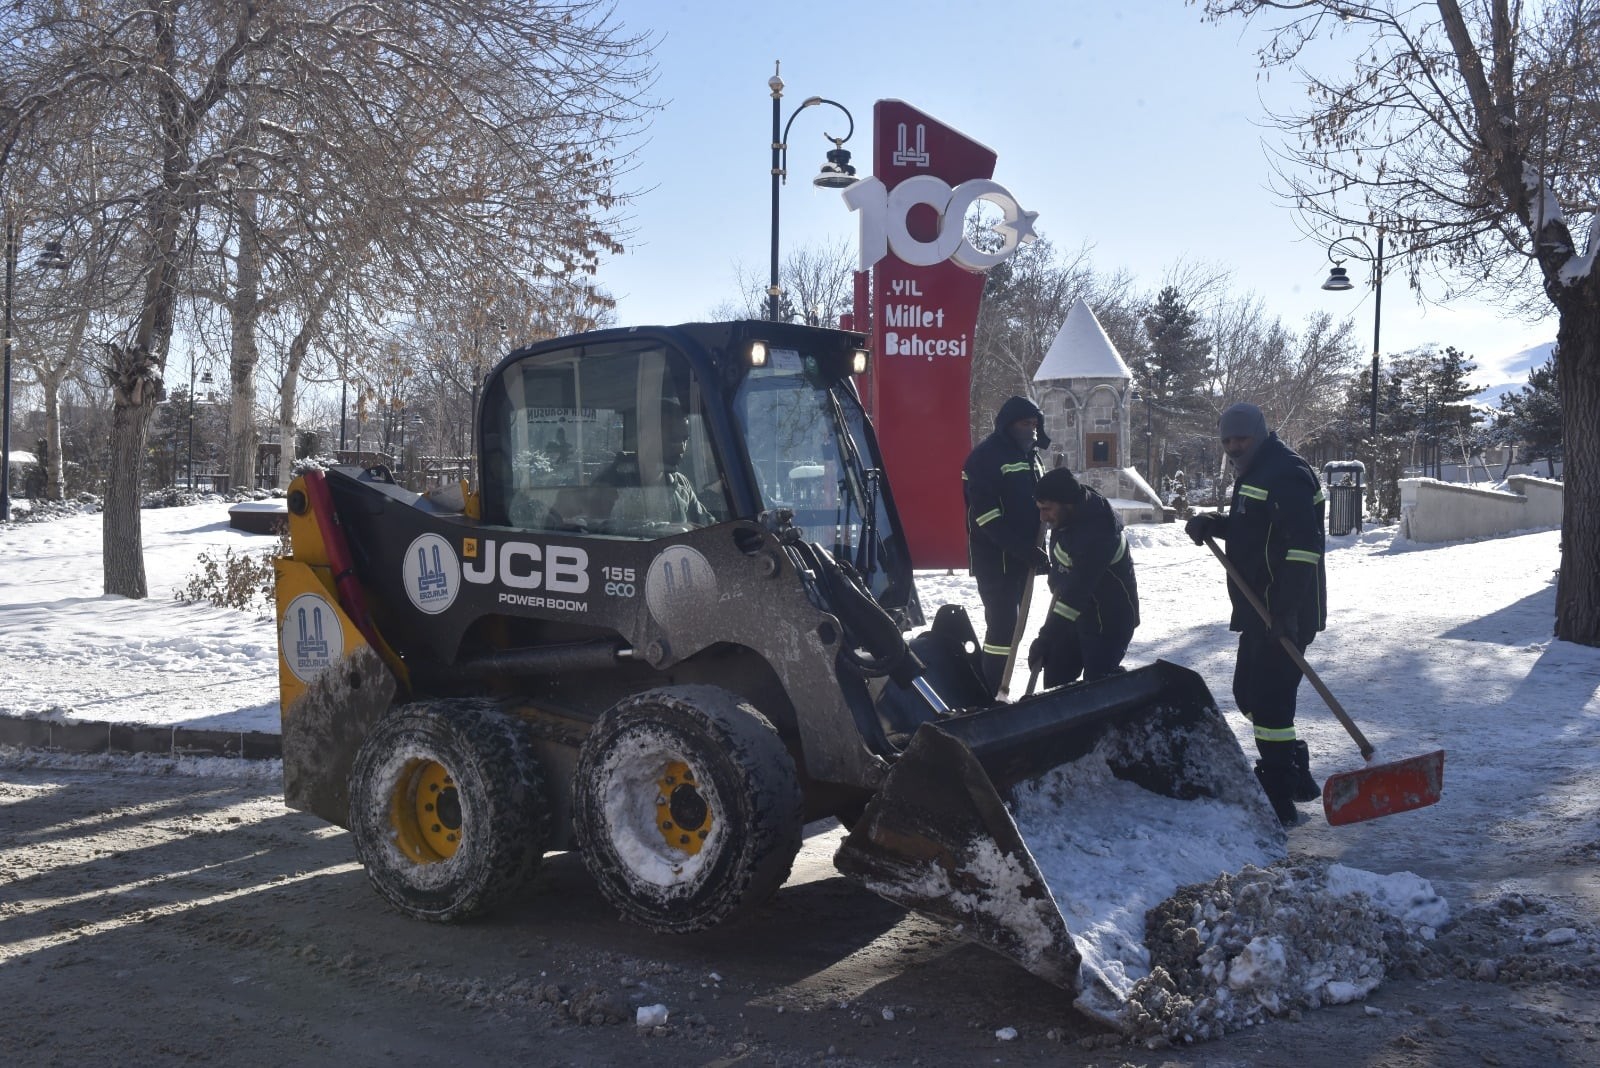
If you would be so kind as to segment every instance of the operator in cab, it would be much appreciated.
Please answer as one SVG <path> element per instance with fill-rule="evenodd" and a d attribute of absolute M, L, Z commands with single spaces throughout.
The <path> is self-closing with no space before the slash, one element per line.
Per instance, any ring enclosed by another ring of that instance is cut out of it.
<path fill-rule="evenodd" d="M 618 453 L 610 466 L 596 477 L 593 484 L 603 503 L 609 500 L 607 528 L 622 534 L 667 525 L 688 528 L 711 524 L 717 520 L 701 502 L 689 478 L 679 470 L 689 442 L 689 422 L 683 406 L 673 398 L 664 398 L 660 403 L 658 445 L 635 453 Z"/>

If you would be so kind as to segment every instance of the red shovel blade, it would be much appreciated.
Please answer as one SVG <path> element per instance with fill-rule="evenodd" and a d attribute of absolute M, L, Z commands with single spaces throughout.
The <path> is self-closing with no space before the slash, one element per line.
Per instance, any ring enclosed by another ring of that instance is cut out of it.
<path fill-rule="evenodd" d="M 1368 820 L 1425 807 L 1439 801 L 1442 789 L 1444 750 L 1390 763 L 1368 765 L 1363 768 L 1330 776 L 1323 787 L 1323 799 L 1326 818 L 1329 825 L 1341 825 Z"/>

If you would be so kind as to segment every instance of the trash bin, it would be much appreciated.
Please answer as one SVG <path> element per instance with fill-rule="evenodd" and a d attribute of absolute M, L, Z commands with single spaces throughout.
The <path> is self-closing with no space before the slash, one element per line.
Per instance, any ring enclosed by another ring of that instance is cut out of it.
<path fill-rule="evenodd" d="M 1364 465 L 1360 461 L 1328 462 L 1323 468 L 1328 503 L 1327 522 L 1327 533 L 1336 536 L 1346 535 L 1353 530 L 1362 531 L 1362 508 Z"/>

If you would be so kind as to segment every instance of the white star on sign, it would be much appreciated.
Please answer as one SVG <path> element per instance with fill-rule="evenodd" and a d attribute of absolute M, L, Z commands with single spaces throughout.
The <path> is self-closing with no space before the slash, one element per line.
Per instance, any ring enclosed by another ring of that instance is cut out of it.
<path fill-rule="evenodd" d="M 999 231 L 1011 231 L 1015 236 L 1015 241 L 1018 245 L 1028 243 L 1037 240 L 1037 235 L 1034 229 L 1034 223 L 1040 213 L 1032 211 L 1019 211 L 1018 216 L 1015 220 L 1007 220 L 995 225 L 993 229 Z"/>

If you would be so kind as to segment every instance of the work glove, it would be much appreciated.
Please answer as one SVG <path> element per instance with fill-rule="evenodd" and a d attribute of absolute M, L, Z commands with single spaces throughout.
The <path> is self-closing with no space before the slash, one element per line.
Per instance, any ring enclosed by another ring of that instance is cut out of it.
<path fill-rule="evenodd" d="M 1283 611 L 1278 614 L 1269 629 L 1269 636 L 1273 639 L 1286 638 L 1298 648 L 1301 648 L 1298 613 L 1291 611 Z"/>
<path fill-rule="evenodd" d="M 1042 637 L 1037 637 L 1031 643 L 1028 650 L 1027 660 L 1030 673 L 1036 674 L 1043 671 L 1046 659 L 1045 643 Z"/>
<path fill-rule="evenodd" d="M 1049 557 L 1043 549 L 1035 548 L 1033 552 L 1032 564 L 1031 565 L 1033 570 L 1036 575 L 1047 575 L 1050 571 L 1050 561 Z"/>
<path fill-rule="evenodd" d="M 1207 537 L 1215 538 L 1220 534 L 1223 524 L 1224 517 L 1219 513 L 1212 512 L 1198 514 L 1190 518 L 1185 525 L 1185 532 L 1196 545 L 1202 545 Z"/>

